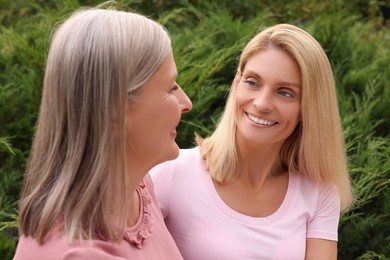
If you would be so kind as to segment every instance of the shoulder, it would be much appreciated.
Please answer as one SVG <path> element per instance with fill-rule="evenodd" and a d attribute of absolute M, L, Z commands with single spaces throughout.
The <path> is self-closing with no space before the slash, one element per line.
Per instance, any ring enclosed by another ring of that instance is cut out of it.
<path fill-rule="evenodd" d="M 340 211 L 340 197 L 336 186 L 329 183 L 323 182 L 317 182 L 311 179 L 310 177 L 295 173 L 294 172 L 291 176 L 293 183 L 292 187 L 297 190 L 295 192 L 299 195 L 300 199 L 306 207 L 311 208 L 314 212 L 318 210 L 328 208 L 330 211 L 330 208 L 335 211 Z"/>
<path fill-rule="evenodd" d="M 312 195 L 310 196 L 312 199 L 314 194 L 318 199 L 318 197 L 331 196 L 339 197 L 338 191 L 336 186 L 332 184 L 325 182 L 318 182 L 307 176 L 297 173 L 293 173 L 289 176 L 291 176 L 292 180 L 294 183 L 293 187 L 294 187 L 299 190 L 302 194 L 303 195 Z"/>
<path fill-rule="evenodd" d="M 190 190 L 194 190 L 194 186 L 203 187 L 205 178 L 209 178 L 209 174 L 202 158 L 198 147 L 188 149 L 181 149 L 178 158 L 172 161 L 169 161 L 156 166 L 149 171 L 154 187 L 155 192 L 161 208 L 162 206 L 161 202 L 172 200 L 170 199 L 179 197 L 186 193 Z M 167 203 L 167 209 L 169 206 Z"/>
<path fill-rule="evenodd" d="M 115 255 L 117 251 L 116 246 L 114 244 L 102 241 L 84 241 L 81 243 L 77 241 L 71 244 L 68 243 L 66 238 L 56 233 L 52 233 L 50 238 L 45 241 L 41 246 L 34 238 L 30 237 L 21 236 L 15 253 L 14 260 L 30 259 L 31 260 L 63 260 L 92 259 L 96 260 L 111 259 L 126 259 Z"/>
<path fill-rule="evenodd" d="M 201 159 L 200 149 L 198 146 L 196 147 L 185 149 L 180 149 L 179 155 L 177 159 L 173 161 L 180 162 L 194 162 L 200 159 Z"/>
<path fill-rule="evenodd" d="M 194 169 L 199 170 L 199 167 L 201 167 L 205 164 L 202 158 L 200 149 L 197 145 L 197 147 L 186 149 L 181 149 L 178 157 L 175 161 L 176 167 L 182 170 L 190 170 Z"/>
<path fill-rule="evenodd" d="M 155 176 L 158 175 L 163 174 L 166 178 L 168 174 L 171 174 L 176 171 L 177 168 L 182 169 L 180 168 L 184 168 L 189 169 L 198 162 L 200 161 L 201 157 L 200 152 L 198 147 L 194 147 L 194 148 L 185 149 L 181 149 L 177 158 L 173 160 L 167 161 L 157 165 L 149 171 L 150 175 L 154 181 Z"/>
<path fill-rule="evenodd" d="M 61 260 L 78 260 L 76 259 L 85 260 L 83 259 L 103 260 L 107 259 L 111 260 L 119 260 L 126 259 L 126 258 L 112 254 L 110 248 L 113 248 L 112 244 L 111 246 L 107 244 L 104 248 L 100 247 L 91 247 L 93 246 L 87 247 L 79 247 L 71 248 L 65 252 L 61 258 Z"/>
<path fill-rule="evenodd" d="M 337 241 L 337 232 L 340 213 L 340 198 L 336 186 L 325 182 L 316 182 L 309 177 L 298 174 L 292 175 L 291 177 L 295 185 L 297 198 L 295 199 L 294 210 L 297 210 L 301 212 L 305 212 L 307 229 L 306 236 L 308 238 L 316 238 Z"/>
<path fill-rule="evenodd" d="M 64 259 L 64 254 L 70 247 L 66 240 L 66 238 L 62 235 L 57 227 L 51 230 L 48 235 L 43 244 L 40 244 L 36 239 L 31 236 L 27 236 L 21 235 L 19 239 L 15 254 L 13 259 L 16 260 L 28 259 L 33 260 Z"/>
<path fill-rule="evenodd" d="M 314 216 L 323 216 L 327 215 L 336 217 L 338 219 L 341 212 L 340 209 L 340 198 L 338 190 L 336 186 L 332 184 L 325 182 L 318 182 L 311 179 L 310 177 L 301 175 L 294 176 L 298 179 L 299 185 L 296 186 L 299 187 L 298 193 L 300 193 L 300 197 L 304 204 Z"/>
<path fill-rule="evenodd" d="M 198 147 L 188 149 L 181 149 L 178 158 L 158 165 L 149 171 L 149 173 L 153 183 L 156 196 L 163 214 L 164 218 L 170 213 L 170 207 L 175 203 L 171 203 L 171 200 L 175 200 L 183 198 L 183 194 L 187 194 L 192 191 L 200 192 L 193 187 L 203 187 L 202 182 L 203 178 L 207 172 Z"/>

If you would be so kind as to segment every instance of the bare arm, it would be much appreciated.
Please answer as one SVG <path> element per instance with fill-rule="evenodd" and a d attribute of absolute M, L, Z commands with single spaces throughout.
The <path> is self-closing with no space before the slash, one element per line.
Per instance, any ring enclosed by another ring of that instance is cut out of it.
<path fill-rule="evenodd" d="M 310 238 L 306 240 L 306 253 L 305 260 L 336 260 L 337 258 L 337 241 L 328 240 L 322 239 L 318 239 Z"/>

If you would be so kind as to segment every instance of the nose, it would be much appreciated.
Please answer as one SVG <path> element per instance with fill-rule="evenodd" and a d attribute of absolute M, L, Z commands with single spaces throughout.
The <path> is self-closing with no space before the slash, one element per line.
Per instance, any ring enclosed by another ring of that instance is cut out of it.
<path fill-rule="evenodd" d="M 192 108 L 192 103 L 188 96 L 186 94 L 180 86 L 179 87 L 179 88 L 177 92 L 176 91 L 177 95 L 176 96 L 180 105 L 181 111 L 182 113 L 186 113 L 190 111 Z"/>
<path fill-rule="evenodd" d="M 271 111 L 274 107 L 272 91 L 271 91 L 264 87 L 258 92 L 253 100 L 253 103 L 256 108 L 259 112 L 267 112 Z"/>

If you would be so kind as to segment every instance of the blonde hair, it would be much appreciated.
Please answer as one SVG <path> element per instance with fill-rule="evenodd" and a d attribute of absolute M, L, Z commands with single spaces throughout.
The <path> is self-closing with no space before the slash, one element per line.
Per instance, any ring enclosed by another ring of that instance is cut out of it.
<path fill-rule="evenodd" d="M 125 169 L 126 143 L 132 140 L 126 140 L 124 120 L 126 105 L 136 102 L 144 84 L 165 60 L 171 50 L 171 40 L 163 27 L 142 15 L 120 11 L 96 9 L 78 10 L 56 30 L 53 36 L 47 60 L 41 105 L 20 201 L 19 222 L 19 230 L 22 235 L 32 235 L 42 244 L 48 233 L 60 219 L 64 224 L 64 232 L 70 241 L 75 238 L 85 239 L 98 238 L 114 241 L 122 239 L 127 218 L 128 196 L 126 188 L 127 179 Z"/>
<path fill-rule="evenodd" d="M 280 24 L 264 30 L 251 39 L 242 52 L 235 81 L 240 77 L 240 73 L 244 71 L 246 63 L 254 54 L 270 48 L 277 48 L 286 52 L 298 63 L 302 80 L 302 92 L 301 111 L 302 121 L 297 127 L 281 148 L 280 155 L 282 162 L 287 169 L 297 171 L 319 182 L 328 182 L 337 186 L 341 200 L 341 208 L 346 211 L 352 202 L 351 186 L 347 166 L 341 122 L 338 107 L 335 84 L 331 67 L 327 57 L 321 46 L 310 34 L 295 26 L 286 24 Z M 201 148 L 202 154 L 212 177 L 217 181 L 222 183 L 231 181 L 237 175 L 238 159 L 236 144 L 235 102 L 233 92 L 234 82 L 230 90 L 225 110 L 213 134 L 204 140 L 197 136 L 197 141 Z"/>

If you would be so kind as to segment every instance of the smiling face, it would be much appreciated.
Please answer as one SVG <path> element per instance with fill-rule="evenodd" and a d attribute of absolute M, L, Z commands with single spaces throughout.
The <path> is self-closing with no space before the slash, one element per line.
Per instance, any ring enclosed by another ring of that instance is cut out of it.
<path fill-rule="evenodd" d="M 129 149 L 128 159 L 133 164 L 142 165 L 142 167 L 150 168 L 159 163 L 169 160 L 175 159 L 178 155 L 179 150 L 175 140 L 177 134 L 176 129 L 179 123 L 182 113 L 190 111 L 192 107 L 191 102 L 176 81 L 177 74 L 176 65 L 171 52 L 159 69 L 152 75 L 143 88 L 140 100 L 136 104 L 127 106 L 125 119 L 127 140 Z"/>
<path fill-rule="evenodd" d="M 286 139 L 290 136 L 296 127 L 300 120 L 301 94 L 301 78 L 299 69 L 297 63 L 285 52 L 276 48 L 270 48 L 253 55 L 247 62 L 243 71 L 237 76 L 234 87 L 237 112 L 236 120 L 237 128 L 237 142 L 247 142 L 251 144 L 277 144 L 281 146 Z"/>

